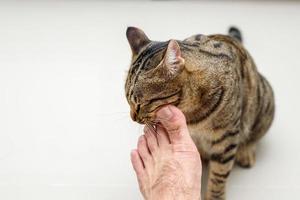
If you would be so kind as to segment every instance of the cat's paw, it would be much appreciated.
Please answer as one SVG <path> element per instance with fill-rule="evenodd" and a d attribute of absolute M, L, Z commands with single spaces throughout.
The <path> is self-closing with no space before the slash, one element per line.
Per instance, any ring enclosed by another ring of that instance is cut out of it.
<path fill-rule="evenodd" d="M 255 165 L 256 159 L 256 147 L 254 146 L 244 146 L 246 147 L 241 147 L 237 152 L 236 157 L 236 161 L 235 159 L 236 164 L 243 168 L 250 168 Z"/>

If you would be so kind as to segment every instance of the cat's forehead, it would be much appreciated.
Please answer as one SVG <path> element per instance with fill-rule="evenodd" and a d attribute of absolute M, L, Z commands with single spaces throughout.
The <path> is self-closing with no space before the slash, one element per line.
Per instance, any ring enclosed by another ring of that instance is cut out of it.
<path fill-rule="evenodd" d="M 141 60 L 147 56 L 152 56 L 161 51 L 165 50 L 167 47 L 168 43 L 167 41 L 165 42 L 151 41 L 137 56 L 134 62 L 140 61 Z"/>
<path fill-rule="evenodd" d="M 157 65 L 158 65 L 162 58 L 164 53 L 167 48 L 168 42 L 160 42 L 154 41 L 150 43 L 143 49 L 141 51 L 132 62 L 131 66 L 133 74 L 134 73 L 138 71 L 145 70 L 146 70 Z"/>

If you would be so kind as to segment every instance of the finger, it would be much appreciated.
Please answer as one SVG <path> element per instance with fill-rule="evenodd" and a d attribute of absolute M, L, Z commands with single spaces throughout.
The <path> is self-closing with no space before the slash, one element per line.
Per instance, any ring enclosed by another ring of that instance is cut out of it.
<path fill-rule="evenodd" d="M 169 145 L 170 143 L 170 138 L 169 140 L 168 135 L 166 131 L 163 127 L 160 126 L 162 125 L 158 125 L 157 128 L 157 138 L 159 147 L 165 147 Z"/>
<path fill-rule="evenodd" d="M 172 143 L 184 142 L 191 141 L 191 137 L 190 137 L 185 118 L 184 114 L 177 108 L 174 106 L 169 105 L 165 107 L 164 107 L 156 112 L 157 121 L 158 119 L 167 132 L 171 142 Z"/>
<path fill-rule="evenodd" d="M 146 169 L 148 166 L 148 169 L 151 165 L 152 160 L 152 156 L 151 156 L 147 146 L 146 140 L 144 135 L 140 136 L 140 137 L 138 141 L 138 152 L 142 160 L 145 167 Z"/>
<path fill-rule="evenodd" d="M 145 169 L 143 165 L 143 163 L 139 154 L 137 150 L 136 149 L 131 151 L 131 162 L 137 177 L 137 180 L 140 187 L 142 186 L 142 185 L 145 181 Z"/>
<path fill-rule="evenodd" d="M 153 133 L 153 131 L 148 128 L 150 127 L 145 126 L 144 129 L 144 133 L 146 140 L 149 151 L 150 149 L 151 154 L 155 153 L 158 148 L 158 144 L 157 139 L 155 135 L 155 133 Z"/>
<path fill-rule="evenodd" d="M 136 150 L 132 150 L 131 153 L 131 162 L 135 172 L 136 172 L 136 174 L 138 177 L 143 176 L 144 172 L 144 167 L 141 159 L 139 155 L 137 150 L 135 149 Z"/>

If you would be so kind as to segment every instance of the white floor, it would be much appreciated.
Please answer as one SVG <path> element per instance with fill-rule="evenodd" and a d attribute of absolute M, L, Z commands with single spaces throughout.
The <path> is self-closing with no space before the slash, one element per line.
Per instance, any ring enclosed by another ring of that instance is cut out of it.
<path fill-rule="evenodd" d="M 300 134 L 299 130 L 300 96 L 300 4 L 292 3 L 261 3 L 175 2 L 119 2 L 105 3 L 93 1 L 83 1 L 12 3 L 6 3 L 2 1 L 0 5 L 0 200 L 96 200 L 141 199 L 129 158 L 130 149 L 134 148 L 142 127 L 130 121 L 128 112 L 129 108 L 124 96 L 124 82 L 130 59 L 130 50 L 125 37 L 126 27 L 130 25 L 142 28 L 153 40 L 182 39 L 194 33 L 225 33 L 229 25 L 236 25 L 243 31 L 245 44 L 255 59 L 260 71 L 269 79 L 275 89 L 277 109 L 275 121 L 269 133 L 260 143 L 256 166 L 249 170 L 235 168 L 230 178 L 227 190 L 227 199 L 236 200 L 270 199 L 275 200 L 299 198 L 300 186 Z"/>

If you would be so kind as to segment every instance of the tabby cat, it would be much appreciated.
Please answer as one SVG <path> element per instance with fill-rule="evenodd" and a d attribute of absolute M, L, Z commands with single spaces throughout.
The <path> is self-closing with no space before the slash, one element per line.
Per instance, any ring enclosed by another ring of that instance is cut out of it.
<path fill-rule="evenodd" d="M 266 133 L 272 123 L 274 115 L 274 98 L 272 89 L 267 80 L 259 73 L 251 56 L 243 46 L 240 32 L 237 28 L 231 27 L 228 35 L 215 34 L 206 36 L 200 34 L 192 36 L 182 41 L 178 40 L 171 40 L 164 42 L 150 41 L 142 30 L 134 27 L 128 27 L 126 35 L 132 50 L 132 60 L 125 85 L 126 97 L 131 109 L 131 116 L 133 120 L 143 124 L 155 124 L 155 111 L 163 105 L 172 104 L 181 109 L 185 116 L 190 133 L 202 157 L 209 161 L 209 179 L 205 199 L 209 200 L 218 199 L 225 199 L 225 187 L 227 179 L 235 162 L 242 167 L 249 168 L 255 164 L 255 154 L 257 141 Z"/>

